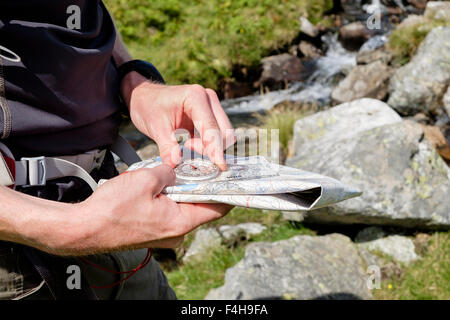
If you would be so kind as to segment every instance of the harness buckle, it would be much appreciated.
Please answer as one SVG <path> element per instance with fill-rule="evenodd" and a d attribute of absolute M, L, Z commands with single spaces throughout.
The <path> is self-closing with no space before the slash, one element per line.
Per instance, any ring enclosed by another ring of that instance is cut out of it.
<path fill-rule="evenodd" d="M 90 172 L 93 170 L 98 169 L 102 166 L 104 159 L 106 155 L 106 149 L 102 149 L 104 150 L 96 150 L 92 152 L 93 154 L 93 159 L 91 169 L 89 172 Z M 88 153 L 90 153 L 89 151 Z"/>
<path fill-rule="evenodd" d="M 26 162 L 27 174 L 27 178 L 28 184 L 24 185 L 24 187 L 33 186 L 46 186 L 46 164 L 44 155 L 39 157 L 24 157 L 20 160 Z"/>

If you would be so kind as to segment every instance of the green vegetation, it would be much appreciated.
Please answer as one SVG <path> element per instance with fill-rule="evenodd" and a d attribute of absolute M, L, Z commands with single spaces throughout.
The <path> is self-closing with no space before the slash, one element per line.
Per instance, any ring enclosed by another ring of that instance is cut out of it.
<path fill-rule="evenodd" d="M 293 128 L 297 120 L 305 116 L 318 111 L 318 107 L 317 104 L 311 104 L 300 102 L 295 102 L 285 101 L 265 113 L 264 115 L 258 114 L 256 116 L 260 122 L 260 127 L 268 129 L 269 133 L 273 129 L 279 129 L 279 137 L 280 147 L 282 148 L 285 155 L 289 155 L 289 145 L 293 137 L 294 132 Z"/>
<path fill-rule="evenodd" d="M 450 233 L 433 233 L 429 244 L 421 260 L 420 260 L 409 266 L 404 268 L 402 275 L 389 280 L 383 280 L 381 284 L 382 289 L 373 291 L 375 298 L 380 299 L 434 299 L 450 299 Z"/>
<path fill-rule="evenodd" d="M 314 23 L 319 22 L 324 12 L 332 8 L 332 0 L 284 0 L 280 1 L 264 0 L 238 0 L 234 1 L 208 0 L 183 1 L 179 0 L 105 0 L 106 5 L 115 18 L 118 27 L 133 56 L 150 61 L 155 64 L 162 73 L 168 83 L 198 83 L 216 89 L 220 79 L 232 77 L 233 65 L 254 66 L 259 64 L 261 57 L 293 40 L 298 33 L 300 15 L 306 16 Z"/>
<path fill-rule="evenodd" d="M 450 26 L 450 21 L 434 19 L 428 19 L 422 16 L 420 20 L 409 25 L 397 27 L 391 34 L 389 40 L 389 48 L 394 54 L 396 62 L 401 65 L 408 63 L 415 53 L 420 44 L 431 30 L 440 26 Z"/>
<path fill-rule="evenodd" d="M 226 269 L 233 266 L 244 256 L 245 248 L 241 247 L 230 249 L 221 247 L 205 255 L 202 260 L 198 260 L 187 263 L 174 271 L 166 272 L 166 275 L 171 286 L 175 291 L 178 299 L 185 300 L 199 300 L 204 298 L 210 289 L 220 287 L 223 283 Z"/>

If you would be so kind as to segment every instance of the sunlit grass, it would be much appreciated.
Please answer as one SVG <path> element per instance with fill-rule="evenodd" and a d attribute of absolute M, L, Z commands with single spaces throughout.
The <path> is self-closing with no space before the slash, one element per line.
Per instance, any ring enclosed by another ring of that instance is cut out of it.
<path fill-rule="evenodd" d="M 396 62 L 401 65 L 405 64 L 411 60 L 420 44 L 431 30 L 440 26 L 450 26 L 450 20 L 430 20 L 423 18 L 421 22 L 408 26 L 397 28 L 391 33 L 388 44 L 389 48 L 394 55 Z"/>
<path fill-rule="evenodd" d="M 332 8 L 332 0 L 309 1 L 305 0 L 284 0 L 280 1 L 264 0 L 239 0 L 233 1 L 211 0 L 184 1 L 180 0 L 104 0 L 113 15 L 126 43 L 136 58 L 145 59 L 155 64 L 169 83 L 198 83 L 216 89 L 219 78 L 231 78 L 233 65 L 255 66 L 259 64 L 261 57 L 285 44 L 290 43 L 299 31 L 299 16 L 306 16 L 314 23 L 320 22 L 324 11 Z"/>
<path fill-rule="evenodd" d="M 421 300 L 450 299 L 450 233 L 441 232 L 432 235 L 428 248 L 422 259 L 409 266 L 405 267 L 403 274 L 398 278 L 382 280 L 380 290 L 372 290 L 376 299 L 416 299 Z"/>

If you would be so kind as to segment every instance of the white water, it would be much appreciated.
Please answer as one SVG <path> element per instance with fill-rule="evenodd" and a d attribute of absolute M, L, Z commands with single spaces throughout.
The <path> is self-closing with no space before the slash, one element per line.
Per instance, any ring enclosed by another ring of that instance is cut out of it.
<path fill-rule="evenodd" d="M 230 115 L 244 113 L 250 113 L 264 110 L 268 110 L 280 102 L 288 100 L 292 101 L 315 102 L 322 104 L 329 104 L 333 80 L 339 73 L 356 65 L 356 53 L 350 52 L 344 49 L 337 39 L 337 35 L 327 34 L 322 36 L 322 40 L 328 47 L 326 54 L 315 61 L 315 70 L 305 82 L 297 82 L 292 84 L 289 89 L 273 91 L 262 95 L 258 94 L 234 99 L 230 99 L 221 101 L 226 113 Z"/>

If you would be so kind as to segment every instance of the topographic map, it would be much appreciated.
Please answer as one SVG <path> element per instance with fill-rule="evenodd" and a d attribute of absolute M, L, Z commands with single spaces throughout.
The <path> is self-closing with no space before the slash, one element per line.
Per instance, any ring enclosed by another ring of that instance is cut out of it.
<path fill-rule="evenodd" d="M 340 182 L 332 178 L 298 169 L 272 163 L 260 156 L 251 157 L 226 157 L 228 170 L 220 172 L 213 178 L 202 181 L 188 181 L 177 178 L 176 185 L 167 187 L 163 191 L 168 197 L 177 202 L 204 203 L 224 203 L 237 206 L 270 210 L 295 211 L 310 210 L 336 203 L 354 197 L 361 195 L 361 191 Z M 132 164 L 127 171 L 131 171 L 143 168 L 151 168 L 161 164 L 160 157 Z"/>

